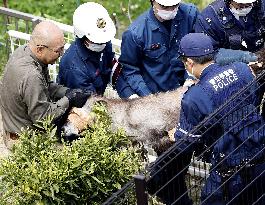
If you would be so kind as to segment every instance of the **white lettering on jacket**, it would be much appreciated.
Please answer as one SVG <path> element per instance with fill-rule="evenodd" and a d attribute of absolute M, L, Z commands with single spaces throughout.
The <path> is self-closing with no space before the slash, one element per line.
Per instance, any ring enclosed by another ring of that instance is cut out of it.
<path fill-rule="evenodd" d="M 219 91 L 224 88 L 228 86 L 232 83 L 238 80 L 239 79 L 237 75 L 234 71 L 233 69 L 229 69 L 224 71 L 223 72 L 218 74 L 211 79 L 209 81 L 210 85 L 211 84 L 215 91 Z"/>

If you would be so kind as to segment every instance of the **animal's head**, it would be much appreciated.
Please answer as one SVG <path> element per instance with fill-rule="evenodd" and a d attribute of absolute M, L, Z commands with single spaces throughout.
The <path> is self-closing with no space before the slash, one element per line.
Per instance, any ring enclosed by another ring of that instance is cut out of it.
<path fill-rule="evenodd" d="M 249 63 L 249 65 L 253 71 L 256 75 L 260 74 L 264 69 L 265 71 L 265 48 L 262 48 L 262 49 L 255 53 L 258 58 L 259 59 L 255 62 L 251 63 Z"/>

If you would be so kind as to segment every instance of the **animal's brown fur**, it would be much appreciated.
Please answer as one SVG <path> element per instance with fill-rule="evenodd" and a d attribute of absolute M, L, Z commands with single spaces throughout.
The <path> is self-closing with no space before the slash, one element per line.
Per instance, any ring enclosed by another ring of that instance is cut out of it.
<path fill-rule="evenodd" d="M 179 120 L 180 111 L 181 105 L 181 101 L 183 94 L 187 91 L 187 87 L 181 87 L 175 90 L 167 92 L 150 95 L 145 97 L 128 100 L 116 99 L 109 99 L 104 97 L 100 97 L 94 96 L 90 97 L 84 106 L 85 110 L 91 109 L 96 102 L 102 102 L 106 104 L 107 110 L 112 120 L 112 129 L 116 130 L 119 128 L 123 128 L 128 136 L 134 140 L 153 145 L 154 146 L 161 146 L 169 144 L 169 138 L 167 132 L 173 129 L 177 124 Z"/>

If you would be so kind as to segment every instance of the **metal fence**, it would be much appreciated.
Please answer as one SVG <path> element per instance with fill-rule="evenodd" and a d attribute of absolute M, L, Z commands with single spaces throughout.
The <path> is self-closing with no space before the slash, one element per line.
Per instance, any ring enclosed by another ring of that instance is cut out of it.
<path fill-rule="evenodd" d="M 181 140 L 177 142 L 151 165 L 141 177 L 141 182 L 135 188 L 134 193 L 136 196 L 138 205 L 155 204 L 172 204 L 179 205 L 194 204 L 213 205 L 212 199 L 220 198 L 222 204 L 238 205 L 265 204 L 265 169 L 263 165 L 265 162 L 265 130 L 263 118 L 261 111 L 263 109 L 261 101 L 250 104 L 245 103 L 252 95 L 263 97 L 265 73 L 263 71 L 258 78 L 237 93 L 223 105 L 196 127 Z M 116 204 L 112 201 L 118 201 L 123 197 L 126 192 L 126 187 L 123 187 L 121 195 L 120 192 L 113 195 L 104 205 Z M 217 146 L 230 146 L 234 148 L 226 154 L 213 152 Z M 190 167 L 198 160 L 206 162 L 211 162 L 211 164 L 203 163 L 199 167 L 197 162 L 193 168 Z M 191 142 L 190 137 L 195 135 L 199 135 L 202 137 L 194 138 Z M 233 141 L 229 143 L 229 137 L 233 137 Z M 204 194 L 202 199 L 201 194 L 202 189 Z M 195 175 L 195 172 L 203 174 Z M 206 166 L 211 165 L 210 169 Z"/>

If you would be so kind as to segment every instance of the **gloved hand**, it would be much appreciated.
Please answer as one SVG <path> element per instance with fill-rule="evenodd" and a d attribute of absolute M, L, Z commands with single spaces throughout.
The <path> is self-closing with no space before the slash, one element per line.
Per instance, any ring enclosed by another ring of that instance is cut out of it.
<path fill-rule="evenodd" d="M 133 99 L 138 98 L 140 97 L 136 94 L 132 94 L 134 95 L 129 96 L 129 99 Z"/>
<path fill-rule="evenodd" d="M 190 87 L 195 84 L 197 80 L 190 79 L 186 79 L 183 85 L 183 86 Z"/>
<path fill-rule="evenodd" d="M 90 90 L 86 89 L 82 88 L 84 89 L 68 89 L 66 92 L 65 96 L 68 98 L 70 107 L 74 107 L 81 108 L 86 102 L 88 98 L 89 97 L 90 97 L 93 92 Z"/>
<path fill-rule="evenodd" d="M 215 58 L 215 62 L 222 66 L 235 62 L 241 62 L 245 63 L 254 62 L 258 60 L 257 56 L 253 53 L 247 51 L 237 50 L 228 49 L 220 48 L 218 53 L 216 54 Z"/>

